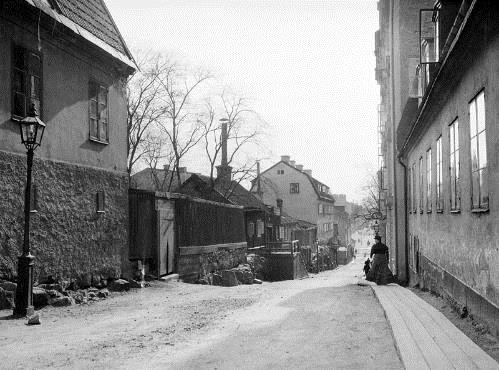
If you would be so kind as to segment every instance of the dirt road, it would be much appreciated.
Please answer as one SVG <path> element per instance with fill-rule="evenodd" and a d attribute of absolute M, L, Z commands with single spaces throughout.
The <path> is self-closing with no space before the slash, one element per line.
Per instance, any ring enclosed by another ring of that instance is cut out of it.
<path fill-rule="evenodd" d="M 42 326 L 26 326 L 23 320 L 0 320 L 0 367 L 5 368 L 169 368 L 173 369 L 296 368 L 402 368 L 395 349 L 391 332 L 386 322 L 381 308 L 369 287 L 358 287 L 356 276 L 363 266 L 360 262 L 316 275 L 310 279 L 227 288 L 174 283 L 155 283 L 153 287 L 124 294 L 116 294 L 110 299 L 91 304 L 66 308 L 47 308 L 40 311 Z M 0 311 L 0 319 L 10 316 L 10 311 Z"/>

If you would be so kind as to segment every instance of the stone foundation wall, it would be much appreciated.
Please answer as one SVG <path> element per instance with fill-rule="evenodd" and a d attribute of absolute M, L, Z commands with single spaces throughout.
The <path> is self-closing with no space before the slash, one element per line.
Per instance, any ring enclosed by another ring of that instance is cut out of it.
<path fill-rule="evenodd" d="M 185 281 L 195 281 L 200 277 L 215 271 L 230 269 L 239 265 L 247 262 L 246 257 L 246 243 L 221 244 L 215 251 L 213 247 L 200 247 L 187 247 L 181 248 L 178 264 L 178 272 L 181 279 Z M 196 249 L 195 253 L 188 253 L 189 248 Z"/>
<path fill-rule="evenodd" d="M 37 188 L 37 212 L 31 214 L 31 252 L 35 257 L 35 280 L 44 281 L 50 276 L 56 279 L 73 279 L 86 284 L 100 279 L 115 278 L 122 275 L 122 267 L 128 259 L 127 237 L 128 233 L 128 181 L 126 173 L 115 172 L 36 158 L 36 151 L 33 169 L 33 183 Z M 24 190 L 26 178 L 26 156 L 0 151 L 0 236 L 0 278 L 15 279 L 17 274 L 17 259 L 22 250 L 24 217 Z M 97 191 L 103 191 L 105 195 L 105 213 L 97 213 Z"/>
<path fill-rule="evenodd" d="M 413 281 L 417 280 L 420 288 L 429 290 L 436 293 L 444 298 L 455 308 L 460 311 L 464 309 L 480 321 L 487 325 L 488 329 L 495 335 L 499 335 L 499 307 L 493 303 L 452 275 L 434 263 L 425 256 L 420 256 L 420 264 L 419 275 L 414 274 Z"/>

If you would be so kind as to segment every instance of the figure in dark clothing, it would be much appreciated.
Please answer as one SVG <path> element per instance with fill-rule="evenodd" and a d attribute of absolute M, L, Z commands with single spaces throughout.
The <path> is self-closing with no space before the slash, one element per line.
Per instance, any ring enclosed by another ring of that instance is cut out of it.
<path fill-rule="evenodd" d="M 379 235 L 375 235 L 375 241 L 376 243 L 372 246 L 370 256 L 372 259 L 372 264 L 368 274 L 366 276 L 367 280 L 375 282 L 379 285 L 384 285 L 389 283 L 394 282 L 394 277 L 388 266 L 388 257 L 389 255 L 388 248 L 385 244 L 381 243 L 381 238 Z"/>
<path fill-rule="evenodd" d="M 365 263 L 363 269 L 364 272 L 367 278 L 367 276 L 371 267 L 371 262 L 369 258 L 365 261 Z"/>

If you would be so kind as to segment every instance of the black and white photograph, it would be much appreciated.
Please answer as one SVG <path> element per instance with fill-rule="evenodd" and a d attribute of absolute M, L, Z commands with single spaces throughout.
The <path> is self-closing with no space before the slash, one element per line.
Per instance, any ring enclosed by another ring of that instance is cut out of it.
<path fill-rule="evenodd" d="M 499 0 L 0 0 L 0 369 L 171 369 L 175 370 L 330 369 L 499 369 Z"/>

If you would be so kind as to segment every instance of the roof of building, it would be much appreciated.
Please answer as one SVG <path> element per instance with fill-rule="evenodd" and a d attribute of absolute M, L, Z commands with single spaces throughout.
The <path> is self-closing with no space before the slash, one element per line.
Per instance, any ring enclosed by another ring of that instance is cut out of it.
<path fill-rule="evenodd" d="M 248 190 L 243 187 L 238 181 L 231 181 L 228 183 L 215 178 L 213 188 L 210 184 L 211 180 L 209 176 L 194 174 L 180 187 L 180 192 L 188 192 L 186 194 L 204 197 L 214 198 L 218 198 L 219 195 L 223 197 L 233 204 L 243 206 L 244 208 L 259 209 L 266 210 L 267 208 L 264 203 Z M 201 185 L 193 187 L 192 182 L 203 182 L 207 186 Z M 194 190 L 194 192 L 189 192 Z"/>
<path fill-rule="evenodd" d="M 29 4 L 39 9 L 71 30 L 109 53 L 113 56 L 132 67 L 136 68 L 133 58 L 110 13 L 105 4 L 104 0 L 24 0 Z"/>
<path fill-rule="evenodd" d="M 264 171 L 260 174 L 260 176 L 269 171 L 281 163 L 282 163 L 302 174 L 308 178 L 312 185 L 319 199 L 331 202 L 335 201 L 334 197 L 330 194 L 319 190 L 319 186 L 317 185 L 323 185 L 327 187 L 327 185 L 311 176 L 305 172 L 300 170 L 293 166 L 289 163 L 285 161 L 281 160 Z M 251 182 L 255 184 L 256 179 Z"/>
<path fill-rule="evenodd" d="M 301 229 L 305 229 L 305 230 L 317 228 L 317 225 L 304 220 L 300 220 L 293 217 L 283 212 L 281 212 L 281 225 L 286 226 L 292 226 L 292 225 L 296 226 Z"/>
<path fill-rule="evenodd" d="M 164 172 L 166 171 L 163 169 L 159 169 L 147 168 L 131 176 L 131 187 L 137 189 L 166 192 L 170 191 L 174 191 L 179 188 L 180 184 L 178 183 L 178 179 L 175 172 L 171 171 Z M 193 173 L 185 172 L 184 181 L 190 177 Z M 170 179 L 171 181 L 171 187 L 170 184 Z"/>

